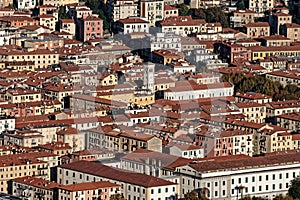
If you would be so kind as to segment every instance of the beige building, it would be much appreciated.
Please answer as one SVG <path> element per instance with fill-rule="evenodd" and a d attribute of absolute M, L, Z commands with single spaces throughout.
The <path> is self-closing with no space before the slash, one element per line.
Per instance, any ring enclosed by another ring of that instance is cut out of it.
<path fill-rule="evenodd" d="M 276 118 L 277 120 L 277 124 L 282 127 L 296 132 L 296 131 L 300 130 L 300 116 L 299 111 L 297 112 L 293 112 L 280 115 L 279 114 Z"/>
<path fill-rule="evenodd" d="M 67 144 L 72 148 L 72 152 L 76 151 L 80 151 L 84 149 L 85 149 L 85 133 L 81 131 L 79 131 L 75 128 L 70 127 L 66 127 L 56 133 L 57 135 L 57 140 L 58 142 Z"/>
<path fill-rule="evenodd" d="M 76 25 L 74 19 L 61 19 L 60 22 L 60 31 L 62 31 L 72 34 L 74 37 L 76 34 Z"/>
<path fill-rule="evenodd" d="M 12 89 L 8 89 L 5 94 L 0 95 L 2 100 L 7 101 L 10 103 L 17 103 L 34 102 L 41 101 L 41 93 L 36 91 L 31 90 L 22 88 L 16 88 Z"/>
<path fill-rule="evenodd" d="M 99 130 L 95 129 L 91 129 L 87 131 L 87 144 L 88 144 L 87 148 L 105 148 L 109 150 L 121 152 L 131 152 L 136 150 L 137 149 L 142 148 L 147 149 L 153 151 L 161 152 L 162 150 L 162 140 L 152 135 L 137 133 L 132 133 L 120 132 L 120 130 L 108 131 Z"/>
<path fill-rule="evenodd" d="M 89 199 L 93 199 L 110 200 L 112 195 L 120 194 L 121 189 L 121 185 L 120 185 L 106 181 L 101 181 L 97 182 L 85 182 L 67 185 L 61 186 L 58 187 L 58 198 L 56 199 L 61 199 L 61 200 L 65 199 L 72 200 L 85 199 L 85 200 Z"/>
<path fill-rule="evenodd" d="M 274 0 L 249 0 L 249 5 L 248 5 L 250 10 L 255 11 L 257 13 L 261 13 L 263 15 L 264 12 L 270 10 L 274 7 Z"/>
<path fill-rule="evenodd" d="M 295 23 L 289 23 L 291 24 L 287 24 L 283 25 L 282 31 L 279 33 L 282 34 L 288 38 L 293 41 L 299 41 L 300 39 L 300 25 Z"/>
<path fill-rule="evenodd" d="M 66 184 L 77 183 L 90 182 L 109 181 L 122 186 L 121 191 L 125 199 L 143 199 L 147 200 L 156 199 L 165 199 L 174 198 L 178 193 L 178 187 L 177 183 L 172 182 L 158 178 L 144 174 L 124 171 L 97 163 L 86 161 L 79 161 L 68 164 L 59 166 L 57 170 L 58 170 L 57 177 L 59 184 Z"/>
<path fill-rule="evenodd" d="M 56 19 L 52 14 L 45 14 L 43 15 L 39 15 L 38 17 L 39 23 L 41 26 L 45 26 L 49 28 L 51 32 L 55 31 Z"/>
<path fill-rule="evenodd" d="M 174 33 L 178 35 L 183 36 L 185 37 L 189 35 L 196 34 L 203 32 L 206 32 L 206 24 L 205 20 L 201 19 L 192 19 L 192 17 L 190 16 L 179 16 L 177 17 L 170 17 L 163 20 L 159 23 L 159 27 L 161 27 L 163 33 Z"/>
<path fill-rule="evenodd" d="M 241 27 L 246 24 L 250 23 L 254 23 L 255 22 L 254 20 L 256 15 L 255 11 L 249 10 L 237 10 L 233 12 L 233 15 L 230 19 L 231 25 L 234 27 Z"/>
<path fill-rule="evenodd" d="M 271 29 L 271 33 L 274 34 L 280 34 L 280 29 L 284 28 L 282 27 L 283 25 L 292 23 L 292 15 L 286 14 L 287 13 L 283 13 L 279 12 L 281 13 L 271 13 L 271 15 L 269 17 L 269 22 Z"/>
<path fill-rule="evenodd" d="M 0 156 L 1 163 L 0 168 L 0 191 L 4 193 L 8 193 L 8 181 L 16 178 L 28 176 L 32 176 L 42 178 L 49 180 L 50 176 L 50 167 L 57 166 L 57 162 L 58 158 L 56 155 L 43 152 L 35 152 L 31 153 L 28 153 L 9 155 Z"/>
<path fill-rule="evenodd" d="M 138 6 L 135 2 L 134 0 L 128 0 L 124 1 L 122 0 L 118 0 L 112 5 L 110 5 L 113 10 L 111 13 L 111 14 L 113 18 L 112 20 L 115 21 L 119 21 L 117 20 L 124 19 L 130 17 L 137 17 L 138 15 Z"/>
<path fill-rule="evenodd" d="M 48 180 L 43 180 L 45 179 L 30 176 L 27 176 L 18 178 L 12 180 L 12 194 L 16 196 L 22 197 L 24 198 L 29 197 L 34 200 L 39 199 L 44 199 L 51 200 L 55 199 L 54 196 L 55 191 L 54 193 L 55 188 L 59 186 L 59 184 L 52 182 Z"/>
<path fill-rule="evenodd" d="M 273 81 L 277 81 L 281 83 L 284 87 L 288 85 L 289 84 L 293 84 L 298 86 L 299 88 L 300 84 L 300 79 L 299 72 L 296 70 L 291 70 L 289 71 L 274 71 L 270 73 L 266 74 L 266 78 L 267 78 Z"/>
<path fill-rule="evenodd" d="M 235 96 L 235 101 L 238 102 L 253 102 L 261 104 L 265 104 L 271 102 L 272 102 L 272 97 L 261 93 L 249 92 L 245 92 L 247 93 L 237 93 Z"/>
<path fill-rule="evenodd" d="M 69 4 L 78 4 L 79 2 L 79 0 L 42 0 L 42 5 L 50 5 L 59 6 L 63 6 Z"/>
<path fill-rule="evenodd" d="M 2 135 L 4 136 L 3 140 L 4 144 L 14 144 L 26 147 L 34 147 L 38 145 L 39 144 L 43 144 L 43 142 L 44 136 L 39 132 L 32 130 L 17 130 L 14 132 L 6 132 Z"/>
<path fill-rule="evenodd" d="M 164 1 L 162 0 L 141 0 L 140 3 L 140 17 L 144 19 L 149 22 L 150 26 L 155 26 L 155 23 L 164 19 Z"/>
<path fill-rule="evenodd" d="M 1 54 L 0 55 L 0 61 L 2 62 L 9 61 L 7 62 L 18 61 L 33 61 L 36 69 L 42 69 L 46 68 L 50 65 L 57 64 L 59 63 L 59 55 L 58 53 L 52 52 L 49 50 L 39 50 L 27 52 L 25 51 L 7 51 L 9 50 L 0 49 Z"/>
<path fill-rule="evenodd" d="M 268 23 L 266 22 L 258 22 L 254 23 L 249 23 L 243 26 L 244 32 L 245 33 L 247 34 L 247 38 L 257 38 L 263 36 L 269 36 L 270 34 L 270 27 Z"/>

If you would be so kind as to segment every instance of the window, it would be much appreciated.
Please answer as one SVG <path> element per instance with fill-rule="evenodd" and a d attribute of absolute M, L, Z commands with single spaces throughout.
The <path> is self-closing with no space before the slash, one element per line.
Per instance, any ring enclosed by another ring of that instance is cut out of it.
<path fill-rule="evenodd" d="M 159 188 L 158 191 L 158 193 L 161 193 L 161 188 Z"/>
<path fill-rule="evenodd" d="M 262 191 L 262 186 L 259 186 L 259 191 Z"/>
<path fill-rule="evenodd" d="M 218 186 L 218 182 L 215 182 L 215 186 Z"/>
<path fill-rule="evenodd" d="M 154 189 L 151 189 L 151 194 L 154 194 Z"/>
<path fill-rule="evenodd" d="M 269 188 L 267 184 L 266 186 L 266 190 L 267 192 Z"/>
<path fill-rule="evenodd" d="M 266 180 L 267 182 L 269 178 L 267 174 L 266 176 Z"/>
<path fill-rule="evenodd" d="M 282 174 L 279 174 L 279 179 L 282 179 Z"/>
<path fill-rule="evenodd" d="M 232 179 L 232 184 L 234 184 L 234 179 Z"/>
<path fill-rule="evenodd" d="M 289 173 L 286 173 L 286 178 L 289 178 Z"/>
<path fill-rule="evenodd" d="M 262 181 L 262 176 L 259 176 L 259 181 Z"/>
<path fill-rule="evenodd" d="M 253 176 L 252 178 L 252 182 L 255 182 L 255 177 Z"/>

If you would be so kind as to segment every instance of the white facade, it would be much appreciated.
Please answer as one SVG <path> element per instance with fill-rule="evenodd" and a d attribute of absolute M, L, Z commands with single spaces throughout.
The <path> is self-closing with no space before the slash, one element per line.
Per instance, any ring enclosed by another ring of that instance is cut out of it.
<path fill-rule="evenodd" d="M 15 130 L 15 118 L 4 118 L 6 117 L 2 118 L 2 120 L 0 117 L 0 133 L 1 133 L 6 130 L 13 131 L 11 130 Z"/>
<path fill-rule="evenodd" d="M 172 33 L 157 33 L 157 35 L 155 36 L 151 36 L 153 35 L 148 36 L 150 41 L 150 49 L 152 53 L 155 50 L 166 49 L 170 49 L 174 50 L 178 52 L 181 52 L 181 37 Z"/>
<path fill-rule="evenodd" d="M 69 184 L 86 182 L 97 181 L 109 181 L 117 184 L 122 185 L 121 193 L 123 194 L 126 199 L 131 200 L 138 199 L 142 200 L 142 199 L 146 200 L 159 199 L 159 198 L 164 199 L 174 199 L 178 191 L 178 187 L 176 183 L 173 184 L 169 182 L 167 184 L 159 186 L 151 186 L 147 187 L 133 183 L 135 180 L 131 177 L 139 173 L 130 172 L 127 176 L 129 181 L 125 182 L 119 179 L 125 179 L 127 172 L 121 173 L 121 171 L 115 171 L 116 175 L 112 174 L 108 176 L 115 177 L 114 179 L 111 178 L 101 177 L 101 175 L 95 175 L 94 176 L 95 172 L 88 173 L 87 171 L 83 171 L 68 169 L 63 167 L 58 167 L 58 175 L 57 179 L 60 184 L 64 184 L 68 185 Z M 139 174 L 138 177 L 147 179 L 152 177 L 158 181 L 168 182 L 161 179 L 142 174 Z M 78 161 L 81 162 L 85 162 L 87 166 L 91 163 L 87 161 Z M 93 163 L 92 165 L 100 165 L 100 164 Z M 155 184 L 155 182 L 151 182 L 151 184 Z M 136 182 L 141 182 L 137 179 Z"/>
<path fill-rule="evenodd" d="M 18 9 L 27 9 L 25 10 L 33 9 L 36 5 L 36 0 L 19 0 L 18 2 L 17 0 L 17 5 Z"/>
<path fill-rule="evenodd" d="M 219 83 L 220 87 L 210 87 L 210 86 L 215 84 L 206 84 L 205 87 L 197 89 L 198 88 L 194 89 L 190 86 L 179 88 L 171 88 L 165 91 L 164 98 L 164 99 L 171 100 L 185 100 L 203 98 L 207 98 L 225 96 L 232 96 L 233 94 L 234 88 L 231 84 L 231 86 L 223 85 L 223 87 L 221 87 L 223 83 Z"/>

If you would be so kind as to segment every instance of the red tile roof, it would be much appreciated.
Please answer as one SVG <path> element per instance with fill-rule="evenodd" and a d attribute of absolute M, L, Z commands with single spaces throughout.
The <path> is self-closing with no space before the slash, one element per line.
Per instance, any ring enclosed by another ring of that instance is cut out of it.
<path fill-rule="evenodd" d="M 155 187 L 173 185 L 175 186 L 177 184 L 175 183 L 158 178 L 144 174 L 143 174 L 122 170 L 104 165 L 99 163 L 90 162 L 86 161 L 77 161 L 79 162 L 74 162 L 69 164 L 61 165 L 60 168 L 68 169 L 81 172 L 92 175 L 107 178 L 113 181 L 114 180 L 139 186 L 146 187 L 144 188 Z"/>

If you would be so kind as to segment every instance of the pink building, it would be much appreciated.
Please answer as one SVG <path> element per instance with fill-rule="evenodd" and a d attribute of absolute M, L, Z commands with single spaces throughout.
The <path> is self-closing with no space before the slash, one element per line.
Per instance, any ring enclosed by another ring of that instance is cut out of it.
<path fill-rule="evenodd" d="M 103 21 L 101 18 L 92 16 L 89 16 L 84 19 L 80 19 L 79 27 L 79 40 L 84 41 L 86 41 L 92 39 L 99 38 L 103 37 Z"/>

